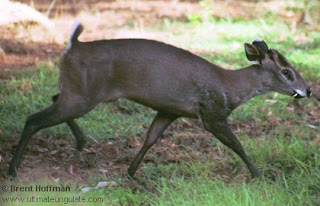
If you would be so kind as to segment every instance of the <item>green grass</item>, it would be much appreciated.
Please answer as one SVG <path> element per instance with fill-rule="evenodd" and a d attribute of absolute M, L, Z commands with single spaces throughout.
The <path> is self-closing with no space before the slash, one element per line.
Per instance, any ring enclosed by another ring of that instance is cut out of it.
<path fill-rule="evenodd" d="M 261 128 L 270 126 L 274 117 L 280 118 L 282 122 L 275 125 L 270 133 L 265 132 L 255 136 L 249 136 L 244 132 L 237 133 L 248 154 L 264 173 L 264 178 L 250 182 L 246 182 L 244 177 L 248 172 L 242 162 L 237 156 L 214 139 L 213 149 L 218 149 L 221 153 L 218 158 L 202 153 L 196 153 L 195 157 L 183 159 L 177 163 L 160 164 L 156 167 L 152 164 L 141 164 L 141 171 L 137 176 L 136 189 L 125 185 L 128 180 L 115 174 L 113 178 L 117 181 L 119 185 L 84 194 L 80 193 L 75 189 L 70 193 L 61 196 L 103 197 L 103 203 L 99 204 L 88 203 L 67 205 L 230 205 L 263 205 L 319 205 L 320 189 L 320 152 L 319 145 L 311 143 L 319 132 L 319 127 L 312 129 L 306 126 L 308 118 L 306 112 L 317 109 L 313 100 L 301 100 L 300 104 L 306 109 L 299 113 L 293 112 L 292 98 L 272 93 L 260 97 L 256 97 L 236 110 L 230 118 L 231 122 L 248 122 L 253 121 Z M 248 65 L 243 49 L 243 43 L 249 41 L 258 36 L 264 38 L 271 47 L 279 50 L 292 62 L 308 81 L 314 81 L 320 78 L 320 62 L 318 58 L 320 51 L 320 32 L 306 32 L 299 28 L 295 31 L 291 31 L 289 25 L 278 21 L 266 20 L 241 20 L 208 18 L 204 21 L 197 15 L 189 15 L 189 22 L 182 22 L 171 20 L 167 20 L 156 28 L 160 32 L 173 31 L 174 37 L 170 43 L 193 50 L 207 51 L 201 55 L 210 61 L 227 68 L 239 68 Z M 27 116 L 48 106 L 51 102 L 51 96 L 58 93 L 58 67 L 44 63 L 37 66 L 37 70 L 27 71 L 15 71 L 8 69 L 4 71 L 6 78 L 0 79 L 0 134 L 8 138 L 18 138 L 22 130 L 24 122 Z M 143 137 L 155 113 L 151 110 L 125 100 L 105 105 L 101 105 L 77 121 L 85 129 L 86 136 L 95 141 L 114 140 L 123 137 Z M 72 136 L 65 125 L 55 127 L 41 131 L 35 135 L 48 136 Z M 293 38 L 298 35 L 306 35 L 309 43 L 299 42 Z M 233 178 L 224 177 L 218 170 L 221 169 L 232 174 Z M 31 196 L 35 193 L 15 193 L 10 196 Z M 93 185 L 97 183 L 99 178 L 92 174 Z M 53 205 L 55 204 L 32 203 L 24 205 Z M 50 196 L 59 197 L 60 193 L 50 193 Z M 41 197 L 45 197 L 46 193 L 37 193 Z M 199 146 L 193 146 L 196 152 Z M 25 183 L 29 185 L 38 183 Z"/>

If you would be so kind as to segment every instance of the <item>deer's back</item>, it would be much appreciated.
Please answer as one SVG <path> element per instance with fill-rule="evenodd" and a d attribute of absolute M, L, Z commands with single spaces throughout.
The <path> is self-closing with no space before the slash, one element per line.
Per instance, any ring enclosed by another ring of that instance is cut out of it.
<path fill-rule="evenodd" d="M 190 116 L 194 116 L 198 107 L 202 97 L 213 84 L 219 84 L 219 76 L 220 68 L 197 56 L 185 50 L 156 41 L 139 39 L 123 39 L 119 40 L 106 40 L 91 42 L 79 43 L 72 48 L 66 56 L 76 65 L 74 69 L 75 75 L 79 74 L 79 78 L 86 78 L 85 82 L 91 85 L 95 85 L 93 89 L 102 91 L 107 90 L 117 93 L 119 97 L 123 97 L 153 108 L 157 110 L 175 111 L 179 113 L 187 112 Z M 86 71 L 86 75 L 82 75 L 83 71 Z"/>

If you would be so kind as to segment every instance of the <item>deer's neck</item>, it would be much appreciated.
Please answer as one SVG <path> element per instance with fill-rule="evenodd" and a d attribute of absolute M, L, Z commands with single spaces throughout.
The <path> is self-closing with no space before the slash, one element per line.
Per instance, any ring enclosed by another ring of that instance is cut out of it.
<path fill-rule="evenodd" d="M 227 88 L 226 89 L 228 99 L 228 103 L 231 111 L 243 103 L 249 100 L 255 96 L 260 95 L 267 93 L 271 91 L 271 86 L 272 82 L 270 80 L 269 73 L 262 69 L 255 66 L 251 66 L 246 68 L 238 70 L 230 71 L 230 70 L 225 72 L 226 78 L 226 84 Z"/>

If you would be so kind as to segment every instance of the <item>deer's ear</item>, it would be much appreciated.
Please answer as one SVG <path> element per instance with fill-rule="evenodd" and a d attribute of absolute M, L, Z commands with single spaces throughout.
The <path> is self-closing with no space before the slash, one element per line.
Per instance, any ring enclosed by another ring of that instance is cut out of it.
<path fill-rule="evenodd" d="M 267 45 L 264 40 L 259 38 L 255 38 L 253 41 L 252 45 L 256 47 L 261 53 L 261 54 L 266 53 L 267 53 L 269 49 Z"/>
<path fill-rule="evenodd" d="M 256 65 L 260 65 L 260 58 L 261 60 L 258 49 L 254 46 L 252 44 L 246 43 L 245 42 L 244 46 L 247 58 L 250 62 L 251 64 Z"/>

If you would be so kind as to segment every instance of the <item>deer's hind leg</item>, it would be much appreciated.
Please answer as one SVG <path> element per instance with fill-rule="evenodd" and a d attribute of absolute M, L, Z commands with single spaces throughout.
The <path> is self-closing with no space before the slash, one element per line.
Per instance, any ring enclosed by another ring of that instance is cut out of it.
<path fill-rule="evenodd" d="M 74 119 L 83 115 L 87 112 L 91 110 L 94 106 L 88 104 L 80 97 L 71 97 L 62 99 L 55 102 L 51 105 L 45 109 L 28 117 L 25 124 L 20 140 L 13 157 L 10 164 L 9 171 L 9 176 L 16 177 L 16 169 L 19 165 L 26 146 L 33 135 L 37 132 L 43 129 Z"/>
<path fill-rule="evenodd" d="M 75 138 L 76 142 L 76 149 L 81 152 L 86 142 L 86 138 L 83 132 L 74 119 L 71 119 L 66 121 L 67 124 L 71 130 L 72 133 Z M 55 102 L 56 102 L 59 96 L 59 94 L 55 94 L 57 95 L 52 96 L 52 101 Z"/>

